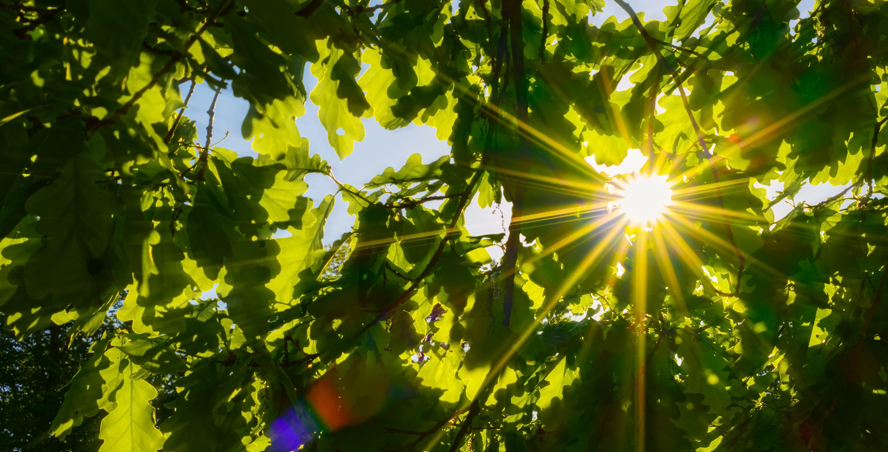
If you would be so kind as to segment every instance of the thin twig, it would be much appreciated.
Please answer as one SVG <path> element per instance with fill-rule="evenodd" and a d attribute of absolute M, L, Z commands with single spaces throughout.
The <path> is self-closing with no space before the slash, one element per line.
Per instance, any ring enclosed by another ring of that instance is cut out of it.
<path fill-rule="evenodd" d="M 165 143 L 169 143 L 173 136 L 188 104 L 195 90 L 196 85 L 196 81 L 192 79 L 192 82 L 183 106 L 180 110 L 172 126 L 164 140 Z"/>
<path fill-rule="evenodd" d="M 467 194 L 462 197 L 452 220 L 448 228 L 445 236 L 441 241 L 432 257 L 421 273 L 413 281 L 409 287 L 390 305 L 385 309 L 373 320 L 367 324 L 359 331 L 358 335 L 362 334 L 378 323 L 392 312 L 399 306 L 407 301 L 417 289 L 421 283 L 432 270 L 443 252 L 446 245 L 452 237 L 461 216 L 466 206 L 467 202 L 483 171 L 477 170 L 469 184 Z"/>
<path fill-rule="evenodd" d="M 344 191 L 367 202 L 369 204 L 373 204 L 374 202 L 368 199 L 358 192 L 353 191 L 347 188 L 345 184 L 341 183 L 335 176 L 331 170 L 326 175 L 332 179 L 336 183 L 339 188 L 339 191 Z"/>
<path fill-rule="evenodd" d="M 207 133 L 206 144 L 202 150 L 199 157 L 200 169 L 198 170 L 197 179 L 200 181 L 204 181 L 204 173 L 208 165 L 208 156 L 209 150 L 212 140 L 213 129 L 215 114 L 215 109 L 218 97 L 221 91 L 221 88 L 217 89 L 210 107 L 207 112 L 209 116 L 209 120 L 207 128 Z"/>
<path fill-rule="evenodd" d="M 658 43 L 672 48 L 673 49 L 677 50 L 694 55 L 700 58 L 706 58 L 705 56 L 699 53 L 684 47 L 683 47 L 652 37 L 653 40 Z M 708 59 L 707 62 L 708 64 Z"/>
<path fill-rule="evenodd" d="M 433 427 L 425 431 L 421 432 L 410 431 L 397 429 L 391 429 L 387 428 L 388 431 L 394 433 L 409 434 L 418 436 L 418 438 L 410 443 L 409 443 L 394 450 L 391 452 L 398 452 L 412 449 L 421 442 L 424 438 L 437 431 L 452 420 L 468 410 L 470 408 L 465 408 L 456 411 L 451 415 L 435 424 Z"/>
<path fill-rule="evenodd" d="M 396 276 L 407 281 L 413 282 L 414 280 L 396 270 L 387 260 L 384 264 L 386 268 Z"/>
<path fill-rule="evenodd" d="M 404 209 L 409 209 L 428 202 L 446 200 L 465 195 L 467 193 L 464 191 L 451 195 L 447 195 L 431 196 L 419 199 L 406 201 L 399 204 L 386 205 L 386 207 L 393 209 L 399 210 Z"/>

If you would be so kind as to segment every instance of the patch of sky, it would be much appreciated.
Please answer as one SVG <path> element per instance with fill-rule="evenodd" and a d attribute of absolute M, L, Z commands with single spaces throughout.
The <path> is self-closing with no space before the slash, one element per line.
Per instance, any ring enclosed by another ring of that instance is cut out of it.
<path fill-rule="evenodd" d="M 301 135 L 310 141 L 310 154 L 318 154 L 330 164 L 336 177 L 342 182 L 358 187 L 392 165 L 397 171 L 412 153 L 419 153 L 426 164 L 450 152 L 447 142 L 436 140 L 434 128 L 411 124 L 406 127 L 392 131 L 385 130 L 373 119 L 362 119 L 365 129 L 365 139 L 355 144 L 354 152 L 341 161 L 328 142 L 325 130 L 318 119 L 318 108 L 308 99 L 305 103 L 305 114 L 296 120 Z M 226 130 L 231 135 L 218 146 L 235 152 L 240 156 L 258 157 L 257 153 L 251 148 L 251 142 L 242 138 L 241 125 L 250 105 L 246 100 L 236 97 L 229 87 L 220 94 L 215 112 L 214 136 Z M 324 242 L 329 243 L 339 238 L 342 234 L 351 230 L 355 217 L 347 214 L 347 205 L 338 194 L 336 204 L 327 222 Z M 214 93 L 205 83 L 197 86 L 190 103 L 189 116 L 196 121 L 199 136 L 203 134 L 207 125 L 207 116 L 204 112 L 212 100 Z M 305 179 L 310 186 L 305 195 L 313 200 L 316 206 L 327 194 L 336 193 L 338 186 L 326 176 L 311 173 Z M 304 80 L 306 91 L 310 93 L 317 83 L 317 79 L 311 75 L 306 65 Z M 283 236 L 287 232 L 278 231 Z"/>
<path fill-rule="evenodd" d="M 834 186 L 828 182 L 816 185 L 806 184 L 801 188 L 792 201 L 797 205 L 802 202 L 812 205 L 822 202 L 833 196 L 837 195 L 850 185 L 850 183 L 842 186 Z M 777 196 L 784 190 L 784 183 L 774 180 L 767 186 L 757 182 L 753 185 L 757 188 L 766 188 L 768 198 L 772 199 Z M 793 206 L 787 199 L 772 206 L 775 221 L 783 218 L 793 210 Z M 849 200 L 845 202 L 845 207 L 853 201 Z"/>
<path fill-rule="evenodd" d="M 703 24 L 695 30 L 692 36 L 699 38 L 701 33 L 707 30 L 715 22 L 715 18 L 714 13 L 710 11 L 707 16 Z"/>
<path fill-rule="evenodd" d="M 201 296 L 201 300 L 205 300 L 218 299 L 217 304 L 219 309 L 223 310 L 227 310 L 227 304 L 221 300 L 217 293 L 217 289 L 219 285 L 218 283 L 215 283 L 212 288 L 208 290 L 203 292 Z"/>
<path fill-rule="evenodd" d="M 584 159 L 598 171 L 607 175 L 613 177 L 623 174 L 628 174 L 638 172 L 643 166 L 648 159 L 639 149 L 629 149 L 627 156 L 620 165 L 609 166 L 601 164 L 597 164 L 594 159 L 594 154 Z"/>
<path fill-rule="evenodd" d="M 489 206 L 485 208 L 480 207 L 479 202 L 479 197 L 477 194 L 467 208 L 465 214 L 465 226 L 471 235 L 476 236 L 505 233 L 504 242 L 508 239 L 508 226 L 511 220 L 512 203 L 504 200 L 501 205 Z M 503 254 L 502 250 L 498 245 L 486 248 L 488 252 L 495 261 L 499 261 Z"/>
<path fill-rule="evenodd" d="M 674 2 L 665 2 L 661 0 L 631 0 L 629 3 L 637 13 L 644 13 L 645 20 L 665 20 L 666 18 L 662 8 L 668 4 L 672 4 Z M 590 14 L 589 17 L 590 23 L 600 27 L 610 16 L 615 16 L 617 20 L 621 22 L 629 18 L 629 16 L 616 2 L 607 1 L 602 11 L 594 15 Z"/>
<path fill-rule="evenodd" d="M 636 85 L 628 79 L 638 70 L 630 70 L 632 71 L 627 71 L 625 75 L 621 79 L 618 83 L 616 87 L 616 91 L 620 92 L 629 90 Z"/>
<path fill-rule="evenodd" d="M 800 19 L 804 19 L 810 17 L 812 11 L 814 7 L 816 0 L 801 0 L 797 6 L 800 13 Z"/>

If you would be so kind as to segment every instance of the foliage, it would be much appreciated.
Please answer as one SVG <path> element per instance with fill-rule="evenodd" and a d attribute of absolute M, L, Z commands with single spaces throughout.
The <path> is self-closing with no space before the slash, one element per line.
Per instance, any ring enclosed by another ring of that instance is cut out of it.
<path fill-rule="evenodd" d="M 588 16 L 602 10 L 602 0 L 396 0 L 370 6 L 362 0 L 8 0 L 0 5 L 0 140 L 0 306 L 9 329 L 21 340 L 71 321 L 67 334 L 95 334 L 120 290 L 129 292 L 116 316 L 128 329 L 101 337 L 73 379 L 50 432 L 63 439 L 101 419 L 102 450 L 227 451 L 297 450 L 332 451 L 450 450 L 879 451 L 888 449 L 885 413 L 888 307 L 881 299 L 888 268 L 887 191 L 888 7 L 884 0 L 819 0 L 811 17 L 800 19 L 795 0 L 684 0 L 666 7 L 666 21 L 646 21 L 621 0 L 632 19 L 589 25 Z M 412 123 L 429 125 L 452 146 L 450 157 L 430 163 L 413 156 L 358 187 L 340 185 L 339 191 L 356 219 L 353 231 L 324 249 L 324 226 L 335 200 L 305 198 L 307 173 L 334 176 L 294 125 L 307 98 L 317 105 L 331 147 L 344 159 L 364 137 L 363 117 L 392 130 Z M 668 219 L 650 228 L 630 225 L 608 207 L 607 179 L 583 160 L 618 164 L 633 147 L 649 155 L 644 171 L 670 175 L 677 202 Z M 251 105 L 241 130 L 259 156 L 246 158 L 213 145 L 211 127 L 200 142 L 192 118 L 183 115 L 182 86 L 230 87 Z M 464 211 L 476 196 L 482 207 L 512 202 L 509 236 L 472 237 L 465 228 Z M 818 206 L 802 204 L 776 223 L 770 207 L 809 182 L 848 187 Z M 158 428 L 153 400 L 161 382 L 177 389 Z M 777 180 L 787 188 L 778 199 L 768 199 L 762 187 Z M 350 251 L 340 269 L 331 273 L 331 260 L 345 243 Z M 506 254 L 495 266 L 484 248 L 501 244 Z M 309 94 L 302 83 L 306 67 L 319 82 Z M 215 284 L 221 301 L 198 299 Z M 627 76 L 632 88 L 615 90 Z"/>
<path fill-rule="evenodd" d="M 87 420 L 64 443 L 49 435 L 48 431 L 64 399 L 68 383 L 89 358 L 91 346 L 96 342 L 97 336 L 88 337 L 71 330 L 75 322 L 71 322 L 61 325 L 52 325 L 18 341 L 10 331 L 0 330 L 0 425 L 4 426 L 0 434 L 0 451 L 96 451 L 100 448 L 99 429 L 103 416 L 96 416 Z M 99 327 L 98 333 L 111 332 L 122 326 L 112 318 Z M 0 314 L 0 319 L 6 321 L 6 314 Z M 118 303 L 112 309 L 120 307 Z"/>

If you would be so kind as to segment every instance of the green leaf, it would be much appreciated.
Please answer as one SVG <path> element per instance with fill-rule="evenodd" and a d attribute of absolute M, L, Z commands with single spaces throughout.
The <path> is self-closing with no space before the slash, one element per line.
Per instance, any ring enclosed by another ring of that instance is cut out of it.
<path fill-rule="evenodd" d="M 109 360 L 105 355 L 105 349 L 111 341 L 111 337 L 103 339 L 92 347 L 93 354 L 87 362 L 81 368 L 70 382 L 71 386 L 66 392 L 64 401 L 52 424 L 50 434 L 63 439 L 71 432 L 73 428 L 81 425 L 85 418 L 98 414 L 100 400 L 104 397 L 103 390 L 104 381 L 101 375 L 103 370 L 117 366 L 117 362 Z"/>
<path fill-rule="evenodd" d="M 153 452 L 163 448 L 164 436 L 155 426 L 155 409 L 149 402 L 157 397 L 157 392 L 152 385 L 142 379 L 133 379 L 135 364 L 128 363 L 119 370 L 123 375 L 120 385 L 110 396 L 115 406 L 102 421 L 100 438 L 104 441 L 99 452 L 124 450 L 137 452 Z"/>
<path fill-rule="evenodd" d="M 353 152 L 355 141 L 364 141 L 364 127 L 360 118 L 370 114 L 372 110 L 365 98 L 362 90 L 355 81 L 355 77 L 360 71 L 360 64 L 351 53 L 340 49 L 331 42 L 326 43 L 318 42 L 318 49 L 321 56 L 320 61 L 311 66 L 311 73 L 318 78 L 318 82 L 311 94 L 311 101 L 319 107 L 319 118 L 327 133 L 328 141 L 341 160 Z"/>

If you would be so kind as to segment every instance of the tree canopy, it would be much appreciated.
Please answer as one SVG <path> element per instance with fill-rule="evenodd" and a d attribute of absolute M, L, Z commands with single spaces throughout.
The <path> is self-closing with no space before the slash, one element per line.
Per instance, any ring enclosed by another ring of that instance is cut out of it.
<path fill-rule="evenodd" d="M 125 324 L 94 338 L 89 358 L 72 379 L 49 434 L 64 439 L 101 412 L 100 452 L 117 451 L 618 451 L 886 451 L 888 444 L 888 303 L 881 300 L 888 270 L 888 131 L 888 3 L 884 0 L 818 0 L 811 15 L 801 19 L 796 0 L 681 0 L 665 7 L 666 21 L 647 21 L 624 0 L 614 0 L 631 18 L 590 25 L 588 16 L 602 12 L 604 0 L 394 0 L 371 4 L 363 0 L 3 0 L 0 9 L 0 250 L 0 311 L 18 340 L 63 323 L 70 335 L 97 336 L 121 290 L 128 294 L 114 317 Z M 424 123 L 451 146 L 450 155 L 428 163 L 415 155 L 358 186 L 344 185 L 317 202 L 305 196 L 309 173 L 337 179 L 295 126 L 308 100 L 319 107 L 319 118 L 338 157 L 346 158 L 364 137 L 363 119 L 371 118 L 389 130 Z M 634 148 L 649 157 L 640 173 L 667 177 L 674 199 L 663 219 L 653 224 L 628 222 L 613 188 L 629 180 L 601 175 L 583 159 L 614 166 Z M 259 157 L 244 157 L 214 144 L 213 105 L 186 105 L 196 83 L 228 89 L 251 105 L 240 130 Z M 491 207 L 509 201 L 513 210 L 507 235 L 471 236 L 464 222 L 469 202 Z M 784 218 L 775 221 L 772 205 L 792 198 L 805 183 L 835 184 L 836 195 L 814 206 L 801 202 Z M 339 193 L 356 219 L 353 230 L 325 246 L 324 227 Z M 158 406 L 158 380 L 176 385 L 173 400 Z M 785 189 L 774 199 L 760 186 L 779 181 Z M 206 108 L 211 119 L 205 132 L 193 122 Z M 502 245 L 504 257 L 494 263 L 485 249 Z M 303 84 L 307 71 L 319 81 L 309 94 Z M 200 299 L 214 286 L 220 299 Z"/>

